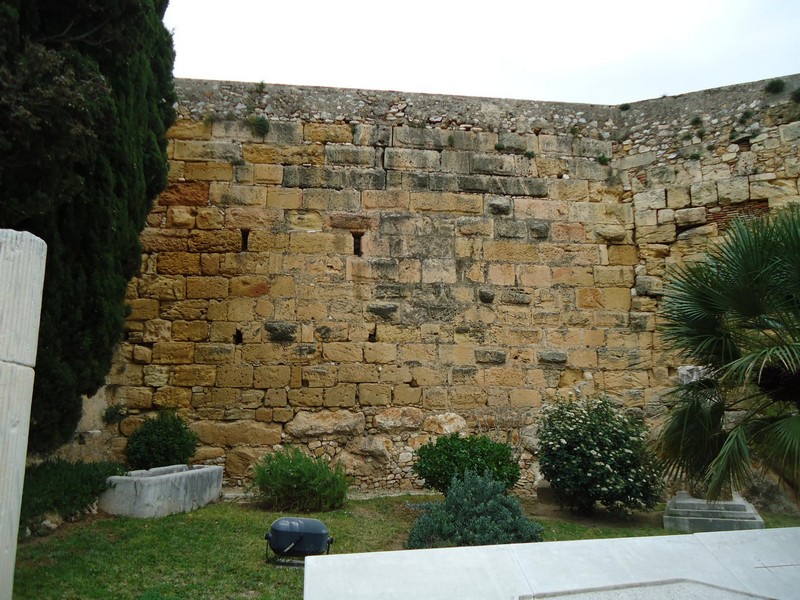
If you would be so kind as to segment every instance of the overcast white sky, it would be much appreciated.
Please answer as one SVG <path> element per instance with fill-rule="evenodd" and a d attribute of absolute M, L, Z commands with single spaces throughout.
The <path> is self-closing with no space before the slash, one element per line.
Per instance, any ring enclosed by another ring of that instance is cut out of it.
<path fill-rule="evenodd" d="M 487 1 L 417 0 L 391 1 L 379 0 L 170 0 L 164 23 L 174 34 L 176 53 L 175 77 L 374 89 L 556 101 L 616 104 L 796 73 L 800 72 L 800 0 L 497 0 Z"/>

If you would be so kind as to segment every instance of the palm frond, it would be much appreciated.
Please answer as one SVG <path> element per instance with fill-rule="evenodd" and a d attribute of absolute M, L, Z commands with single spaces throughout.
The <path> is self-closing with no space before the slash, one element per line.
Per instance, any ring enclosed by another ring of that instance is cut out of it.
<path fill-rule="evenodd" d="M 792 415 L 761 421 L 755 426 L 752 436 L 753 445 L 761 461 L 773 471 L 794 485 L 800 482 L 800 415 Z"/>
<path fill-rule="evenodd" d="M 669 476 L 674 478 L 684 476 L 692 480 L 700 478 L 717 455 L 724 441 L 723 423 L 725 408 L 717 383 L 709 378 L 679 386 L 674 389 L 670 395 L 676 402 L 659 431 L 657 447 L 657 451 Z"/>
<path fill-rule="evenodd" d="M 752 468 L 748 440 L 745 427 L 739 425 L 730 431 L 718 454 L 709 467 L 705 482 L 708 486 L 707 495 L 709 499 L 714 500 L 718 498 L 727 486 L 731 485 L 735 488 L 744 488 L 751 478 Z"/>

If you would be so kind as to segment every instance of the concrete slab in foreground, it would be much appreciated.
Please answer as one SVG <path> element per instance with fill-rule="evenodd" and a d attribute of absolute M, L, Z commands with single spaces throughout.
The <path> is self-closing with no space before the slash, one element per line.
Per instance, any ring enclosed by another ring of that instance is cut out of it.
<path fill-rule="evenodd" d="M 319 556 L 307 557 L 305 563 L 305 600 L 338 600 L 432 598 L 439 600 L 565 598 L 596 599 L 689 597 L 707 600 L 721 598 L 762 598 L 797 599 L 800 588 L 800 528 L 716 532 L 671 536 L 609 539 L 444 549 Z"/>

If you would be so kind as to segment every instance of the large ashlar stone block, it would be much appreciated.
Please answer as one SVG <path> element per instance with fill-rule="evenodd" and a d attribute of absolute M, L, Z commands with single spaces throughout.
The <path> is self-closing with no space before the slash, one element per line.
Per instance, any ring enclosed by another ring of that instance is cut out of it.
<path fill-rule="evenodd" d="M 397 148 L 386 148 L 384 155 L 384 165 L 385 169 L 415 171 L 438 171 L 440 168 L 440 153 L 432 150 L 421 150 Z"/>
<path fill-rule="evenodd" d="M 794 196 L 798 194 L 797 179 L 783 179 L 785 180 L 762 181 L 750 181 L 750 197 L 753 199 L 771 199 L 789 196 Z"/>
<path fill-rule="evenodd" d="M 749 182 L 747 176 L 741 176 L 717 181 L 718 198 L 721 205 L 733 204 L 743 202 L 749 199 L 750 195 Z"/>
<path fill-rule="evenodd" d="M 691 199 L 691 205 L 694 207 L 706 206 L 718 203 L 717 183 L 713 181 L 706 181 L 708 182 L 703 182 L 692 184 L 690 189 Z"/>
<path fill-rule="evenodd" d="M 293 146 L 273 146 L 261 144 L 243 144 L 242 148 L 244 160 L 251 163 L 262 164 L 293 165 L 324 165 L 324 146 L 316 144 Z M 287 171 L 284 170 L 284 177 Z"/>
<path fill-rule="evenodd" d="M 296 438 L 305 439 L 344 436 L 355 436 L 360 435 L 364 432 L 365 424 L 365 417 L 363 413 L 344 410 L 321 410 L 317 412 L 298 411 L 293 420 L 285 425 L 286 432 Z"/>
<path fill-rule="evenodd" d="M 303 127 L 303 134 L 306 141 L 325 143 L 353 143 L 353 131 L 350 125 L 340 124 L 306 123 Z"/>
<path fill-rule="evenodd" d="M 250 420 L 226 422 L 206 421 L 197 421 L 190 424 L 190 428 L 197 433 L 201 443 L 211 446 L 253 446 L 270 447 L 281 443 L 281 426 L 277 424 L 267 423 Z"/>
<path fill-rule="evenodd" d="M 706 207 L 697 207 L 695 208 L 688 208 L 676 210 L 674 214 L 674 221 L 677 226 L 691 226 L 704 224 L 706 221 Z"/>

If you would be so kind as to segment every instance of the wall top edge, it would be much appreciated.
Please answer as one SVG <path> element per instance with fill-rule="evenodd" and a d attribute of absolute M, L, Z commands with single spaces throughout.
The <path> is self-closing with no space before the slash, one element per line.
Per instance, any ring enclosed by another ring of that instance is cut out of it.
<path fill-rule="evenodd" d="M 204 119 L 239 119 L 261 114 L 273 119 L 333 123 L 363 123 L 407 125 L 421 127 L 485 130 L 490 131 L 531 131 L 563 128 L 565 124 L 597 121 L 607 126 L 620 125 L 631 118 L 661 121 L 691 113 L 713 114 L 723 111 L 757 110 L 791 102 L 791 93 L 800 87 L 800 73 L 781 77 L 786 84 L 784 92 L 770 95 L 764 89 L 768 79 L 616 105 L 587 104 L 358 89 L 187 79 L 176 79 L 179 118 Z"/>

